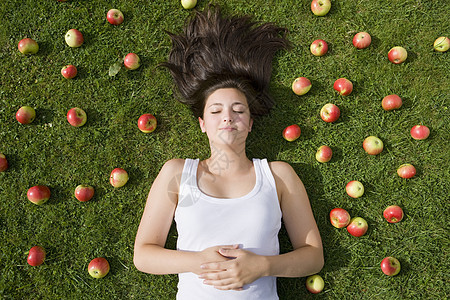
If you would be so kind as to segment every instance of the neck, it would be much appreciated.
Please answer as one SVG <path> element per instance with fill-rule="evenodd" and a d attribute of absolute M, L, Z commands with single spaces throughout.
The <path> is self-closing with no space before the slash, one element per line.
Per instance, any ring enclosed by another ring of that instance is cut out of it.
<path fill-rule="evenodd" d="M 238 147 L 232 147 L 229 145 L 221 145 L 211 144 L 211 154 L 210 158 L 206 160 L 206 163 L 210 172 L 216 175 L 220 176 L 230 174 L 237 172 L 242 169 L 247 170 L 252 163 L 246 156 L 245 145 Z"/>

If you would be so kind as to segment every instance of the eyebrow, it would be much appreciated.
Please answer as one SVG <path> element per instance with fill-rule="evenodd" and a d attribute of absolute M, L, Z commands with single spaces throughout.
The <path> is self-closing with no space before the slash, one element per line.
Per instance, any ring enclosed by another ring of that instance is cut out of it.
<path fill-rule="evenodd" d="M 246 107 L 248 106 L 241 102 L 234 102 L 230 105 L 233 106 L 238 105 L 242 105 Z M 215 106 L 213 105 L 223 106 L 223 104 L 221 103 L 213 103 L 208 106 L 208 107 Z"/>

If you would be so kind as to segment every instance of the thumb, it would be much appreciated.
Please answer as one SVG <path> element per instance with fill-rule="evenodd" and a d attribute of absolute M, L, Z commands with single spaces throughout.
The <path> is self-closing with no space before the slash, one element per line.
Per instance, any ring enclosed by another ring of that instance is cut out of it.
<path fill-rule="evenodd" d="M 220 248 L 219 251 L 220 254 L 226 257 L 231 257 L 235 258 L 238 257 L 238 256 L 240 249 L 236 247 L 237 248 Z"/>
<path fill-rule="evenodd" d="M 239 248 L 239 244 L 235 244 L 231 245 L 223 245 L 219 247 L 219 251 L 223 249 L 237 249 Z"/>

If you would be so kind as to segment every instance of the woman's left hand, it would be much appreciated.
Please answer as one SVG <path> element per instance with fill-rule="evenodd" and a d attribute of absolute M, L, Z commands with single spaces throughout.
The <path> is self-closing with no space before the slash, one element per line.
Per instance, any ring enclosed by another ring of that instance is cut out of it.
<path fill-rule="evenodd" d="M 220 262 L 213 262 L 204 264 L 200 267 L 206 271 L 200 274 L 199 278 L 204 279 L 204 284 L 211 285 L 220 290 L 241 290 L 244 285 L 251 283 L 264 275 L 267 270 L 267 266 L 265 258 L 252 252 L 240 249 L 221 248 L 218 252 L 222 255 L 229 258 L 235 258 L 228 261 Z"/>

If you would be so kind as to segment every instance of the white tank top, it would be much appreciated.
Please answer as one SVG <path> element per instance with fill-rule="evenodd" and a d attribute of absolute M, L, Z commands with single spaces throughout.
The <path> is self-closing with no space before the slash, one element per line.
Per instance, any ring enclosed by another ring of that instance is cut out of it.
<path fill-rule="evenodd" d="M 175 220 L 178 233 L 177 249 L 184 251 L 200 251 L 212 246 L 239 244 L 241 249 L 248 250 L 260 255 L 279 255 L 278 235 L 281 225 L 281 219 L 282 215 L 278 199 L 275 182 L 267 160 L 253 159 L 256 181 L 254 188 L 246 195 L 238 198 L 224 199 L 209 196 L 200 191 L 197 184 L 197 171 L 199 160 L 186 159 L 181 179 L 177 208 L 175 212 Z M 180 273 L 179 278 L 177 300 L 223 299 L 268 300 L 278 299 L 275 277 L 263 277 L 245 286 L 242 291 L 222 291 L 205 284 L 193 273 Z"/>

